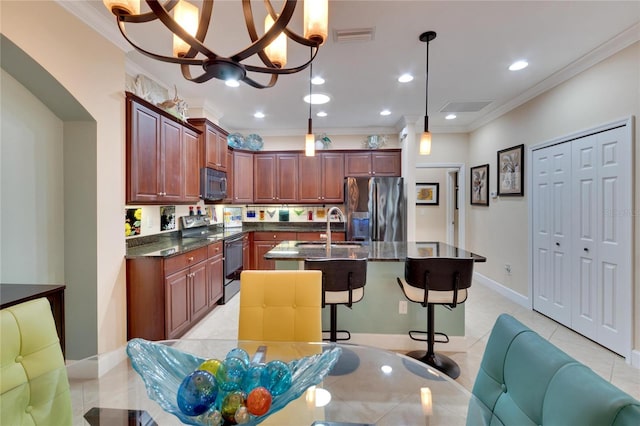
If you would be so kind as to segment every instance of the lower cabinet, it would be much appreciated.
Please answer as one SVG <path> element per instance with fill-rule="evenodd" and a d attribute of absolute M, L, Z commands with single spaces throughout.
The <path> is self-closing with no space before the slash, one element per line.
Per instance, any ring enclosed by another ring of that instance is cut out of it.
<path fill-rule="evenodd" d="M 206 315 L 215 305 L 222 295 L 222 242 L 216 243 L 169 258 L 147 257 L 127 259 L 127 339 L 139 337 L 149 340 L 162 340 L 179 338 L 195 323 Z"/>
<path fill-rule="evenodd" d="M 282 241 L 292 240 L 296 240 L 296 232 L 264 232 L 254 232 L 253 255 L 253 269 L 260 270 L 271 270 L 275 269 L 275 261 L 264 259 L 264 255 Z"/>

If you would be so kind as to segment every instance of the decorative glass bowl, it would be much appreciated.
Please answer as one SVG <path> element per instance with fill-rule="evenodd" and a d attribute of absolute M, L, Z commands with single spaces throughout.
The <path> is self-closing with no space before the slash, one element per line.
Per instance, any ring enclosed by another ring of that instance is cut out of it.
<path fill-rule="evenodd" d="M 245 144 L 245 140 L 244 136 L 239 133 L 232 133 L 227 136 L 227 144 L 231 147 L 237 149 L 243 148 Z"/>
<path fill-rule="evenodd" d="M 263 141 L 261 137 L 257 134 L 249 134 L 245 139 L 245 148 L 250 150 L 257 151 L 261 150 L 263 147 Z"/>
<path fill-rule="evenodd" d="M 158 403 L 165 411 L 174 415 L 183 423 L 193 425 L 211 424 L 210 412 L 196 416 L 186 415 L 178 406 L 178 391 L 183 380 L 192 373 L 203 363 L 205 359 L 179 350 L 173 347 L 140 339 L 132 339 L 127 346 L 127 353 L 135 370 L 143 379 L 149 398 Z M 242 424 L 249 425 L 258 425 L 270 415 L 280 410 L 290 402 L 298 398 L 311 386 L 318 384 L 330 371 L 340 356 L 342 348 L 334 347 L 318 354 L 301 358 L 287 363 L 292 373 L 291 386 L 283 393 L 273 397 L 270 409 L 267 413 L 261 416 L 249 416 L 249 421 Z M 217 406 L 218 412 L 221 407 Z"/>

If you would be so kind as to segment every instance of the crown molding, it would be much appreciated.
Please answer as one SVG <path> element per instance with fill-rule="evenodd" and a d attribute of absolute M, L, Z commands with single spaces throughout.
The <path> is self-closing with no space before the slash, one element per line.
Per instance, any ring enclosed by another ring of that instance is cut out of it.
<path fill-rule="evenodd" d="M 613 38 L 597 47 L 572 63 L 561 69 L 512 100 L 501 105 L 483 116 L 469 125 L 467 131 L 468 132 L 474 131 L 545 92 L 555 87 L 579 74 L 636 42 L 640 41 L 640 23 L 636 23 Z"/>
<path fill-rule="evenodd" d="M 54 0 L 59 5 L 102 36 L 121 50 L 127 53 L 135 49 L 122 37 L 118 28 L 115 16 L 111 20 L 99 12 L 95 7 L 91 5 L 92 1 L 82 1 Z"/>

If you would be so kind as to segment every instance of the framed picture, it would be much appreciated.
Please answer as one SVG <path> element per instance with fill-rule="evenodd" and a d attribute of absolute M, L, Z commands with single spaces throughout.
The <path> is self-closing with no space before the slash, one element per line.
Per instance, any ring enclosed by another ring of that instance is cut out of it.
<path fill-rule="evenodd" d="M 439 183 L 416 183 L 416 205 L 439 205 Z"/>
<path fill-rule="evenodd" d="M 480 166 L 471 167 L 470 185 L 471 191 L 470 201 L 471 205 L 476 205 L 489 206 L 489 193 L 488 189 L 489 175 L 489 164 L 479 165 Z"/>
<path fill-rule="evenodd" d="M 497 177 L 498 181 L 497 190 L 498 195 L 507 196 L 524 196 L 524 145 L 519 145 L 499 151 L 497 153 L 497 162 L 498 170 Z"/>

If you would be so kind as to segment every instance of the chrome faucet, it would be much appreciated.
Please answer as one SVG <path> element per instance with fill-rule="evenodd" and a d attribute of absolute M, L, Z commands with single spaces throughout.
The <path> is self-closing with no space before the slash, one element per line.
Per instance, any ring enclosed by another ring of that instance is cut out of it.
<path fill-rule="evenodd" d="M 330 254 L 331 244 L 331 231 L 330 222 L 331 216 L 334 211 L 337 211 L 342 221 L 344 222 L 345 218 L 344 219 L 344 214 L 339 208 L 334 206 L 329 209 L 326 216 L 327 220 L 326 233 L 326 245 L 327 243 L 326 249 L 328 254 Z"/>

